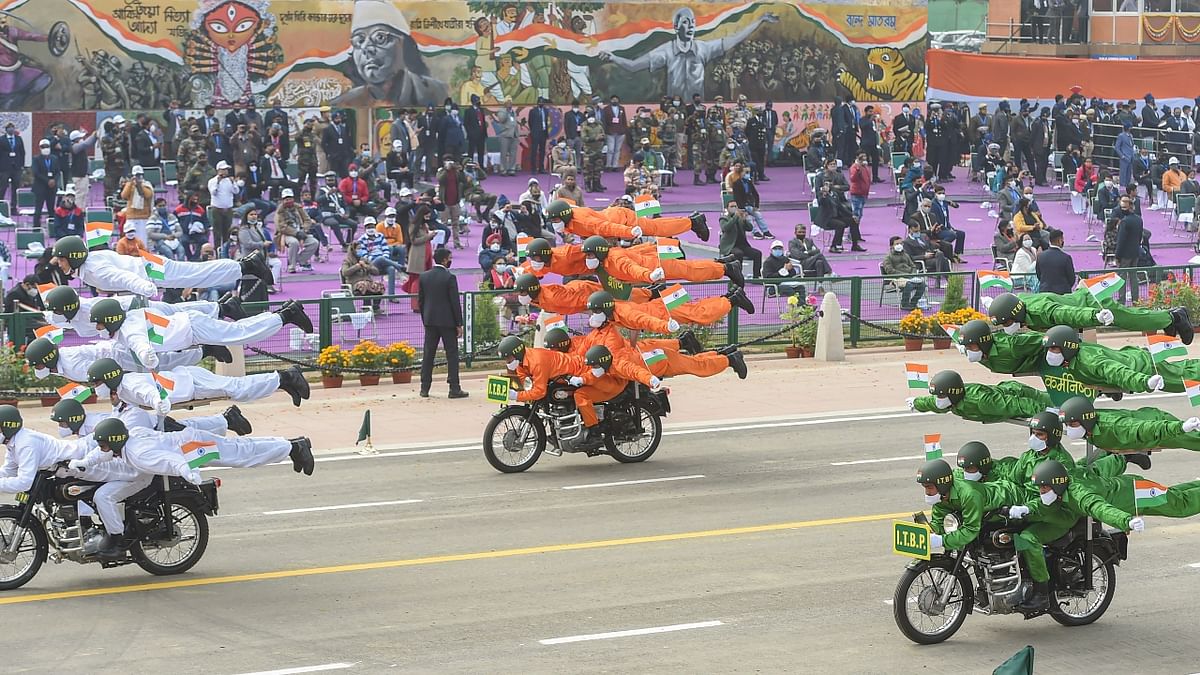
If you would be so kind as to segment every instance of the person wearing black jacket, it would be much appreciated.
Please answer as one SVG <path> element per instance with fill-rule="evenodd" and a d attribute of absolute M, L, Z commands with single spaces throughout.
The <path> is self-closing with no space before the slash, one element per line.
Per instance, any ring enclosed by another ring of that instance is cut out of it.
<path fill-rule="evenodd" d="M 807 234 L 806 227 L 802 222 L 795 226 L 795 237 L 788 242 L 787 254 L 790 259 L 799 261 L 803 269 L 803 276 L 816 277 L 830 276 L 832 269 L 824 255 Z"/>
<path fill-rule="evenodd" d="M 911 155 L 913 142 L 913 135 L 915 132 L 915 119 L 911 114 L 908 105 L 904 105 L 900 114 L 895 116 L 892 121 L 892 128 L 895 138 L 893 148 L 893 152 L 902 152 Z"/>
<path fill-rule="evenodd" d="M 767 181 L 765 171 L 769 150 L 767 143 L 767 129 L 759 115 L 751 114 L 746 123 L 745 132 L 749 147 L 752 162 L 755 181 Z"/>
<path fill-rule="evenodd" d="M 1032 168 L 1035 184 L 1039 186 L 1047 186 L 1046 178 L 1051 139 L 1052 123 L 1050 119 L 1050 109 L 1042 106 L 1038 119 L 1033 122 L 1031 126 L 1029 144 L 1033 157 L 1034 164 Z"/>
<path fill-rule="evenodd" d="M 1067 294 L 1071 293 L 1076 281 L 1075 269 L 1072 258 L 1062 250 L 1063 242 L 1063 234 L 1061 230 L 1056 229 L 1049 231 L 1050 247 L 1039 254 L 1037 259 L 1035 268 L 1040 292 L 1062 294 Z"/>
<path fill-rule="evenodd" d="M 62 172 L 58 157 L 51 153 L 51 145 L 48 140 L 42 139 L 39 144 L 40 154 L 32 159 L 30 168 L 33 180 L 32 187 L 34 198 L 34 208 L 33 221 L 34 227 L 40 227 L 43 209 L 51 219 L 54 213 L 56 196 L 59 185 L 57 181 Z"/>
<path fill-rule="evenodd" d="M 1137 214 L 1129 213 L 1122 217 L 1117 227 L 1115 253 L 1117 260 L 1117 266 L 1123 270 L 1129 270 L 1121 273 L 1126 282 L 1119 292 L 1120 302 L 1124 304 L 1127 290 L 1135 304 L 1139 300 L 1138 280 L 1136 273 L 1132 268 L 1137 268 L 1144 228 L 1141 217 Z"/>
<path fill-rule="evenodd" d="M 584 148 L 581 133 L 581 127 L 585 124 L 586 114 L 580 110 L 580 105 L 577 101 L 563 117 L 563 127 L 568 146 L 573 152 L 576 159 L 576 167 L 579 172 L 583 171 Z"/>
<path fill-rule="evenodd" d="M 332 122 L 322 131 L 322 147 L 326 153 L 328 168 L 336 172 L 338 176 L 343 178 L 348 176 L 348 167 L 354 155 L 353 138 L 348 128 L 342 111 L 338 110 L 332 113 Z"/>
<path fill-rule="evenodd" d="M 862 239 L 859 229 L 859 224 L 842 194 L 831 191 L 830 184 L 821 184 L 818 194 L 818 207 L 815 224 L 822 229 L 834 231 L 834 238 L 828 252 L 839 253 L 844 252 L 842 246 L 845 230 L 849 227 L 851 232 L 852 246 L 851 250 L 857 252 L 866 252 L 858 243 Z"/>
<path fill-rule="evenodd" d="M 433 104 L 428 104 L 424 114 L 417 119 L 418 141 L 419 151 L 413 169 L 414 175 L 424 159 L 422 174 L 425 181 L 430 181 L 438 167 L 438 158 L 437 149 L 440 143 L 440 135 L 441 123 L 435 114 Z"/>
<path fill-rule="evenodd" d="M 467 142 L 467 149 L 466 153 L 467 157 L 475 156 L 480 166 L 484 166 L 484 157 L 486 153 L 486 145 L 488 134 L 487 112 L 481 105 L 481 98 L 476 94 L 471 94 L 470 99 L 471 105 L 465 112 L 463 119 L 463 125 Z"/>
<path fill-rule="evenodd" d="M 463 334 L 463 320 L 456 276 L 449 271 L 452 254 L 449 249 L 443 247 L 435 250 L 433 254 L 434 267 L 420 275 L 418 293 L 418 306 L 425 332 L 420 377 L 420 396 L 428 399 L 437 347 L 440 342 L 446 353 L 449 391 L 449 399 L 466 398 L 469 394 L 461 389 L 459 377 L 458 340 Z"/>
<path fill-rule="evenodd" d="M 752 275 L 757 278 L 761 276 L 762 266 L 762 253 L 748 243 L 746 235 L 751 229 L 750 223 L 744 211 L 738 207 L 736 203 L 730 202 L 720 220 L 719 252 L 722 257 L 735 256 L 740 260 L 748 259 L 752 260 Z"/>
<path fill-rule="evenodd" d="M 873 106 L 867 105 L 859 123 L 860 135 L 860 150 L 868 156 L 872 169 L 872 182 L 877 183 L 883 182 L 878 173 L 881 160 L 880 139 L 878 128 L 880 122 Z"/>

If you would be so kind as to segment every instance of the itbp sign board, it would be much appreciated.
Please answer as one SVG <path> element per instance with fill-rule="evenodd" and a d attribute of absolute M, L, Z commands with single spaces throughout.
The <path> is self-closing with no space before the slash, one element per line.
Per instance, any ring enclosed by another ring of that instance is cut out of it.
<path fill-rule="evenodd" d="M 927 525 L 910 522 L 894 521 L 893 526 L 893 552 L 900 555 L 926 560 L 930 559 L 930 529 Z"/>

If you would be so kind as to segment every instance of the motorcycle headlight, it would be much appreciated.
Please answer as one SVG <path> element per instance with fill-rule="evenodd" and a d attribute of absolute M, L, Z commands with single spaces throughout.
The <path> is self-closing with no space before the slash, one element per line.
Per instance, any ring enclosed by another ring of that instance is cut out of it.
<path fill-rule="evenodd" d="M 1012 534 L 1006 531 L 997 531 L 992 534 L 992 544 L 998 548 L 1005 548 L 1011 545 L 1013 541 Z"/>
<path fill-rule="evenodd" d="M 553 395 L 553 399 L 556 401 L 564 401 L 568 399 L 571 395 L 571 393 L 565 389 L 558 389 Z"/>

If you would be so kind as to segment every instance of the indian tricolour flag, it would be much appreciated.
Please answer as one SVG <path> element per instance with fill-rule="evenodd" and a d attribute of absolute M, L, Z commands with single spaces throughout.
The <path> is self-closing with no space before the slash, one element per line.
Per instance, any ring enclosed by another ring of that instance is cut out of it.
<path fill-rule="evenodd" d="M 152 373 L 153 379 L 158 388 L 160 399 L 167 399 L 174 388 L 174 381 L 169 378 L 162 376 L 157 373 Z"/>
<path fill-rule="evenodd" d="M 64 329 L 54 325 L 46 325 L 35 330 L 35 337 L 40 338 L 45 338 L 54 344 L 58 344 L 62 342 L 64 337 Z"/>
<path fill-rule="evenodd" d="M 661 214 L 661 206 L 658 200 L 651 195 L 639 195 L 634 198 L 635 213 L 641 217 L 649 217 Z"/>
<path fill-rule="evenodd" d="M 977 273 L 977 280 L 981 290 L 986 290 L 992 288 L 1000 288 L 1006 291 L 1010 291 L 1014 288 L 1010 275 L 1007 271 L 999 271 L 979 270 Z"/>
<path fill-rule="evenodd" d="M 541 319 L 545 330 L 548 331 L 552 329 L 558 328 L 563 330 L 567 330 L 565 319 L 562 315 L 549 313 L 547 314 L 543 314 Z"/>
<path fill-rule="evenodd" d="M 929 386 L 929 377 L 928 366 L 924 364 L 910 363 L 905 363 L 905 369 L 909 388 L 927 390 Z"/>
<path fill-rule="evenodd" d="M 667 357 L 663 349 L 655 349 L 647 352 L 642 352 L 642 358 L 647 366 L 666 360 Z"/>
<path fill-rule="evenodd" d="M 1105 298 L 1111 298 L 1124 287 L 1125 280 L 1114 272 L 1082 280 L 1081 283 L 1097 300 Z"/>
<path fill-rule="evenodd" d="M 924 448 L 926 461 L 930 461 L 942 458 L 942 448 L 940 442 L 941 434 L 924 434 Z"/>
<path fill-rule="evenodd" d="M 1154 364 L 1158 364 L 1172 357 L 1187 355 L 1187 349 L 1177 337 L 1166 335 L 1155 334 L 1147 337 L 1148 343 L 1148 348 Z"/>
<path fill-rule="evenodd" d="M 145 263 L 145 269 L 149 278 L 153 280 L 165 281 L 165 262 L 163 258 L 143 250 L 139 252 Z"/>
<path fill-rule="evenodd" d="M 85 235 L 86 243 L 89 248 L 108 244 L 111 238 L 113 230 L 113 223 L 99 222 L 88 222 L 85 227 Z"/>
<path fill-rule="evenodd" d="M 57 284 L 51 283 L 44 284 L 38 284 L 37 289 L 40 297 L 44 300 L 47 294 L 55 288 L 57 287 Z"/>
<path fill-rule="evenodd" d="M 1185 392 L 1189 399 L 1190 404 L 1193 406 L 1200 406 L 1200 381 L 1190 380 L 1184 380 Z"/>
<path fill-rule="evenodd" d="M 1149 480 L 1142 479 L 1134 481 L 1135 501 L 1136 507 L 1141 508 L 1164 505 L 1168 499 L 1167 495 L 1168 487 Z"/>
<path fill-rule="evenodd" d="M 170 320 L 166 317 L 147 310 L 144 313 L 148 324 L 147 333 L 149 341 L 155 344 L 162 345 L 164 342 L 166 329 L 169 327 Z"/>
<path fill-rule="evenodd" d="M 673 310 L 686 303 L 691 299 L 686 289 L 679 284 L 676 284 L 662 291 L 661 299 L 666 306 L 668 310 Z"/>
<path fill-rule="evenodd" d="M 525 234 L 519 234 L 516 239 L 518 259 L 522 260 L 527 257 L 528 247 L 529 244 L 534 238 Z"/>
<path fill-rule="evenodd" d="M 960 326 L 953 324 L 941 324 L 941 327 L 948 337 L 953 341 L 957 343 L 958 342 Z"/>
<path fill-rule="evenodd" d="M 665 238 L 657 238 L 657 251 L 659 259 L 682 259 L 684 256 L 680 243 L 677 239 Z"/>
<path fill-rule="evenodd" d="M 190 468 L 197 469 L 221 458 L 215 441 L 192 441 L 182 444 L 181 451 Z"/>
<path fill-rule="evenodd" d="M 72 399 L 82 403 L 94 393 L 92 389 L 81 384 L 70 382 L 57 389 L 61 399 Z"/>

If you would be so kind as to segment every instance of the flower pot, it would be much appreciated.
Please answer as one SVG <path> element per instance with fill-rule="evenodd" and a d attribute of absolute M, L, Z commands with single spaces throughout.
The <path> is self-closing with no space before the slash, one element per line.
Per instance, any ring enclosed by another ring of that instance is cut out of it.
<path fill-rule="evenodd" d="M 949 349 L 952 345 L 952 340 L 948 337 L 946 338 L 937 338 L 932 340 L 933 348 L 938 350 L 945 349 Z"/>
<path fill-rule="evenodd" d="M 801 358 L 814 358 L 815 348 L 814 347 L 800 346 L 800 354 Z"/>
<path fill-rule="evenodd" d="M 391 372 L 393 384 L 406 384 L 411 383 L 412 377 L 412 370 L 405 370 L 403 371 L 395 371 Z"/>
<path fill-rule="evenodd" d="M 801 347 L 789 346 L 785 348 L 785 352 L 786 358 L 792 359 L 801 357 Z"/>
<path fill-rule="evenodd" d="M 5 405 L 18 406 L 19 402 L 17 399 L 0 399 L 0 405 Z"/>
<path fill-rule="evenodd" d="M 364 374 L 359 374 L 359 381 L 361 386 L 375 386 L 379 384 L 380 378 L 380 374 Z"/>
<path fill-rule="evenodd" d="M 341 388 L 343 383 L 343 375 L 326 375 L 322 374 L 322 383 L 323 387 L 328 389 Z"/>
<path fill-rule="evenodd" d="M 52 407 L 57 404 L 61 397 L 53 396 L 51 397 L 40 397 L 41 407 Z"/>
<path fill-rule="evenodd" d="M 921 338 L 914 338 L 904 337 L 904 346 L 906 351 L 921 351 L 922 349 L 924 340 Z"/>

